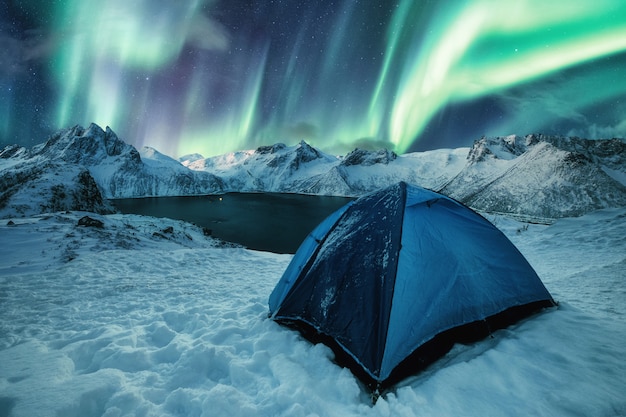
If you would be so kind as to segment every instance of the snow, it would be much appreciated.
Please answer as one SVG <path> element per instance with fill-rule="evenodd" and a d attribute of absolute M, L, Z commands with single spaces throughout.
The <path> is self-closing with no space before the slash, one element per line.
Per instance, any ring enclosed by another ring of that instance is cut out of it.
<path fill-rule="evenodd" d="M 626 206 L 626 189 L 615 177 L 623 171 L 615 170 L 613 177 L 607 174 L 604 164 L 612 158 L 584 154 L 558 148 L 548 141 L 541 141 L 527 148 L 519 143 L 513 148 L 511 137 L 507 138 L 482 139 L 476 142 L 469 155 L 469 162 L 462 172 L 445 185 L 439 192 L 456 199 L 477 210 L 504 213 L 538 221 L 577 216 L 604 208 Z M 592 163 L 591 156 L 604 162 Z M 504 159 L 507 152 L 516 157 Z"/>
<path fill-rule="evenodd" d="M 618 139 L 595 140 L 537 135 L 480 138 L 470 148 L 442 149 L 398 155 L 388 150 L 369 151 L 357 149 L 342 157 L 327 154 L 303 142 L 290 146 L 280 143 L 203 159 L 200 154 L 192 154 L 176 160 L 147 146 L 138 150 L 124 142 L 110 129 L 91 124 L 87 129 L 78 126 L 58 131 L 45 142 L 28 149 L 12 145 L 0 150 L 0 218 L 31 215 L 56 210 L 90 210 L 103 213 L 109 208 L 73 204 L 73 196 L 87 192 L 107 198 L 124 198 L 218 194 L 228 192 L 273 192 L 356 197 L 402 181 L 438 191 L 478 210 L 503 213 L 537 221 L 580 215 L 599 209 L 626 206 L 626 142 Z M 29 199 L 33 187 L 46 196 L 43 206 Z M 78 174 L 87 171 L 91 179 L 79 181 Z M 95 185 L 85 191 L 85 182 Z"/>
<path fill-rule="evenodd" d="M 612 169 L 608 167 L 604 166 L 602 168 L 604 172 L 616 181 L 620 183 L 625 186 L 626 186 L 626 172 L 621 171 L 616 169 Z"/>
<path fill-rule="evenodd" d="M 423 373 L 407 379 L 372 405 L 370 398 L 350 372 L 333 364 L 331 350 L 323 345 L 312 345 L 296 333 L 267 319 L 267 299 L 292 256 L 246 250 L 206 237 L 196 226 L 173 220 L 116 214 L 104 216 L 80 212 L 51 214 L 1 221 L 0 234 L 0 416 L 374 416 L 626 416 L 626 306 L 623 301 L 626 295 L 626 208 L 597 211 L 582 217 L 557 220 L 553 225 L 528 225 L 498 215 L 490 218 L 509 237 L 532 264 L 560 306 L 495 333 L 492 338 L 467 346 L 459 345 Z M 76 226 L 84 214 L 105 222 L 102 229 Z"/>
<path fill-rule="evenodd" d="M 277 144 L 260 148 L 256 150 L 240 151 L 204 159 L 182 159 L 182 165 L 192 170 L 211 173 L 221 178 L 226 184 L 226 189 L 240 191 L 290 192 L 310 194 L 357 196 L 392 184 L 402 180 L 418 184 L 430 188 L 439 188 L 460 172 L 466 164 L 466 157 L 470 148 L 444 149 L 404 154 L 389 160 L 389 150 L 372 151 L 356 150 L 361 156 L 356 164 L 344 164 L 351 153 L 344 157 L 336 157 L 310 147 L 302 141 L 300 144 L 292 146 Z"/>

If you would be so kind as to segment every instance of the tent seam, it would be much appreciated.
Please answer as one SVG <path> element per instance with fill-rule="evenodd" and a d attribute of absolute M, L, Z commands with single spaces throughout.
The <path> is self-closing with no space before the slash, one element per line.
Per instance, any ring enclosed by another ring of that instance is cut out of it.
<path fill-rule="evenodd" d="M 403 219 L 400 223 L 399 246 L 398 255 L 395 262 L 395 267 L 392 276 L 393 280 L 393 284 L 391 287 L 391 291 L 389 307 L 389 311 L 386 317 L 385 316 L 386 322 L 384 328 L 384 345 L 380 356 L 381 360 L 378 381 L 378 385 L 380 386 L 384 379 L 382 377 L 382 365 L 383 365 L 387 348 L 387 342 L 389 330 L 389 324 L 391 321 L 391 315 L 395 293 L 395 286 L 397 277 L 397 273 L 400 259 L 400 254 L 402 250 L 402 243 L 404 218 L 407 202 L 407 185 L 404 181 L 400 182 L 402 195 L 401 200 L 401 208 L 400 219 Z"/>

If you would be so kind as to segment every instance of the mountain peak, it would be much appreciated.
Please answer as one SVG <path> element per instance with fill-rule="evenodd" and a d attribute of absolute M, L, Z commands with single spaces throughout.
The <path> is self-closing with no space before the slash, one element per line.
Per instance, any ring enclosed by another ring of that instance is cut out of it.
<path fill-rule="evenodd" d="M 309 162 L 322 157 L 321 153 L 315 148 L 311 146 L 303 140 L 296 146 L 296 152 L 297 158 L 299 162 Z"/>
<path fill-rule="evenodd" d="M 84 163 L 88 165 L 95 164 L 109 157 L 124 156 L 132 163 L 138 163 L 142 160 L 137 150 L 120 139 L 113 130 L 108 127 L 104 130 L 94 122 L 86 129 L 78 124 L 69 129 L 60 130 L 51 136 L 43 145 L 33 148 L 32 152 L 33 156 L 40 155 L 55 159 L 59 159 L 69 163 Z"/>
<path fill-rule="evenodd" d="M 387 165 L 398 157 L 396 153 L 387 149 L 381 149 L 376 151 L 372 151 L 356 148 L 345 156 L 340 165 L 348 166 L 353 165 L 359 165 L 368 166 L 376 164 L 382 164 Z"/>
<path fill-rule="evenodd" d="M 287 146 L 283 143 L 277 143 L 273 145 L 262 146 L 258 147 L 255 151 L 255 153 L 262 155 L 269 154 L 273 154 L 277 152 L 286 148 Z"/>
<path fill-rule="evenodd" d="M 475 141 L 467 156 L 469 163 L 475 163 L 482 162 L 489 159 L 499 159 L 510 160 L 526 152 L 530 145 L 539 142 L 534 140 L 529 140 L 528 136 L 524 138 L 516 135 L 510 135 L 508 136 L 488 137 L 484 136 Z"/>
<path fill-rule="evenodd" d="M 10 146 L 0 151 L 0 210 L 6 215 L 26 215 L 43 212 L 65 210 L 85 210 L 107 212 L 112 210 L 105 199 L 161 195 L 187 195 L 208 194 L 223 191 L 223 182 L 216 176 L 207 172 L 192 171 L 173 159 L 150 148 L 145 148 L 146 161 L 142 160 L 138 151 L 120 139 L 110 128 L 102 129 L 97 124 L 92 124 L 86 129 L 79 125 L 58 131 L 45 142 L 28 149 L 17 146 Z"/>
<path fill-rule="evenodd" d="M 113 130 L 92 124 L 86 129 L 78 125 L 53 134 L 46 142 L 28 149 L 13 145 L 0 150 L 0 207 L 14 207 L 17 213 L 26 213 L 21 207 L 56 209 L 70 205 L 69 195 L 97 196 L 90 177 L 95 182 L 103 198 L 206 194 L 228 191 L 309 193 L 331 195 L 357 196 L 399 181 L 414 183 L 442 192 L 476 209 L 542 219 L 579 215 L 596 209 L 626 205 L 626 140 L 595 140 L 537 134 L 522 136 L 481 137 L 469 148 L 420 152 L 399 156 L 388 150 L 369 151 L 357 148 L 342 158 L 326 154 L 303 141 L 291 147 L 281 143 L 205 159 L 200 156 L 185 157 L 183 164 L 148 147 L 138 151 L 118 138 Z M 32 193 L 42 186 L 49 201 L 41 205 L 42 197 L 32 198 Z"/>

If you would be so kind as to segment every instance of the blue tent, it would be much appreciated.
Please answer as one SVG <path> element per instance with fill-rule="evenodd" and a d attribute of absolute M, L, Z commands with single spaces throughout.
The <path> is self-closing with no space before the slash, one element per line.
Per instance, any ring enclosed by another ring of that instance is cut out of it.
<path fill-rule="evenodd" d="M 305 239 L 270 296 L 270 317 L 280 323 L 297 329 L 311 341 L 326 343 L 334 350 L 337 363 L 347 367 L 373 390 L 388 387 L 406 376 L 417 372 L 447 352 L 455 342 L 471 342 L 483 338 L 496 329 L 504 327 L 545 307 L 554 305 L 552 298 L 531 266 L 505 235 L 483 217 L 456 201 L 432 191 L 401 182 L 351 202 L 328 217 Z"/>

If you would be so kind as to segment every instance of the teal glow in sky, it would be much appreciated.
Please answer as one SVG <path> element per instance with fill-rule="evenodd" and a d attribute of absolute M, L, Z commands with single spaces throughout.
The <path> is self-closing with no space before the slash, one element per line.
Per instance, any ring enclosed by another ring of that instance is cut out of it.
<path fill-rule="evenodd" d="M 325 150 L 342 153 L 357 147 L 389 147 L 399 152 L 468 145 L 479 136 L 538 132 L 600 138 L 626 135 L 626 2 L 619 0 L 590 0 L 570 1 L 516 0 L 430 1 L 408 0 L 374 2 L 350 0 L 309 2 L 236 0 L 60 0 L 41 6 L 42 2 L 11 0 L 0 9 L 0 144 L 39 142 L 56 129 L 93 122 L 110 127 L 135 147 L 148 145 L 174 157 L 197 151 L 206 156 L 278 142 L 293 143 L 304 140 Z"/>

